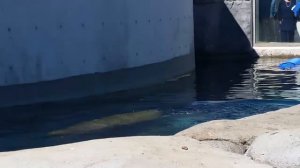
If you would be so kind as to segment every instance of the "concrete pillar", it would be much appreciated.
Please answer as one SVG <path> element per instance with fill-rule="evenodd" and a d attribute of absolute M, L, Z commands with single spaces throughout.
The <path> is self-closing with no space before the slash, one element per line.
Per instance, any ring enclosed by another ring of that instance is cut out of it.
<path fill-rule="evenodd" d="M 239 58 L 244 57 L 241 55 L 248 55 L 245 57 L 248 57 L 250 53 L 253 57 L 252 40 L 252 4 L 250 0 L 194 0 L 194 7 L 195 29 L 195 47 L 197 58 L 227 59 L 229 58 Z"/>

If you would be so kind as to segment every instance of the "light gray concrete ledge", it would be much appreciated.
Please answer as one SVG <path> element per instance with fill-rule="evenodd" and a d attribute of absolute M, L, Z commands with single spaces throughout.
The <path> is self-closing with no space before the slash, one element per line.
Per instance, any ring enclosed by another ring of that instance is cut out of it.
<path fill-rule="evenodd" d="M 300 46 L 267 46 L 255 46 L 254 49 L 260 57 L 271 56 L 276 56 L 293 57 L 300 56 Z"/>
<path fill-rule="evenodd" d="M 261 163 L 265 163 L 279 168 L 300 168 L 300 148 L 299 150 L 300 138 L 299 130 L 300 126 L 300 105 L 293 107 L 258 115 L 253 116 L 237 120 L 225 120 L 213 121 L 198 125 L 178 133 L 177 136 L 187 136 L 204 143 L 210 142 L 211 146 L 228 151 L 242 154 L 240 149 L 244 148 L 248 157 Z M 226 142 L 231 144 L 230 146 L 225 143 L 220 145 L 220 142 Z M 217 146 L 215 142 L 218 142 Z"/>
<path fill-rule="evenodd" d="M 16 152 L 0 153 L 0 167 L 7 168 L 193 168 L 212 167 L 216 168 L 220 167 L 231 168 L 268 168 L 269 166 L 262 164 L 256 163 L 245 156 L 227 152 L 217 149 L 211 148 L 207 145 L 203 145 L 196 140 L 186 137 L 130 137 L 126 138 L 119 138 L 98 140 L 46 148 L 20 151 Z"/>

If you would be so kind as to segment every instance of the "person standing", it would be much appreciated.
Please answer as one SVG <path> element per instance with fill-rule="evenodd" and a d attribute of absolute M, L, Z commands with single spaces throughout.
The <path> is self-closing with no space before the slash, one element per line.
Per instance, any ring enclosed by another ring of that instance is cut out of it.
<path fill-rule="evenodd" d="M 296 29 L 296 24 L 297 20 L 295 16 L 294 17 L 294 13 L 292 10 L 296 3 L 295 0 L 281 0 L 278 7 L 277 17 L 279 21 L 280 25 L 280 28 L 281 42 L 294 42 L 294 33 Z"/>
<path fill-rule="evenodd" d="M 299 37 L 300 35 L 300 0 L 296 0 L 296 4 L 292 9 L 294 13 L 294 15 L 297 19 L 296 27 Z"/>
<path fill-rule="evenodd" d="M 273 18 L 272 20 L 269 16 L 270 10 L 265 7 L 270 6 L 271 2 L 271 0 L 261 0 L 263 1 L 259 1 L 259 12 L 258 10 L 259 16 L 258 21 L 255 23 L 258 23 L 259 28 L 257 32 L 259 33 L 258 40 L 262 42 L 269 42 L 274 41 L 274 37 L 272 33 L 274 32 L 272 31 L 273 25 L 272 27 Z"/>
<path fill-rule="evenodd" d="M 269 12 L 270 22 L 271 22 L 269 26 L 268 25 L 269 29 L 267 31 L 271 32 L 272 34 L 272 38 L 273 40 L 271 41 L 277 42 L 281 41 L 280 32 L 278 16 L 279 3 L 280 5 L 281 0 L 271 0 L 271 3 Z"/>
<path fill-rule="evenodd" d="M 273 0 L 271 1 L 270 12 L 270 17 L 272 18 L 276 18 L 277 16 L 279 5 L 281 1 L 282 0 Z"/>

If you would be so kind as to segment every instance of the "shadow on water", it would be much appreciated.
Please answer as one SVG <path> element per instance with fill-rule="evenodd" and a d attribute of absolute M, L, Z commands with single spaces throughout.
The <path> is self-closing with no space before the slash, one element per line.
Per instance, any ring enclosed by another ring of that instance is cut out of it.
<path fill-rule="evenodd" d="M 97 96 L 61 102 L 53 102 L 24 106 L 5 108 L 0 109 L 0 151 L 7 151 L 48 146 L 56 145 L 100 138 L 141 135 L 171 135 L 196 124 L 216 119 L 234 119 L 278 109 L 298 104 L 300 87 L 297 72 L 277 70 L 274 65 L 282 60 L 265 60 L 230 61 L 204 61 L 198 62 L 197 71 L 155 86 L 120 92 L 103 96 Z"/>
<path fill-rule="evenodd" d="M 233 86 L 240 83 L 244 81 L 245 74 L 249 73 L 249 71 L 253 65 L 258 59 L 244 59 L 242 60 L 197 60 L 196 77 L 196 91 L 198 100 L 223 100 L 227 99 L 228 93 Z"/>

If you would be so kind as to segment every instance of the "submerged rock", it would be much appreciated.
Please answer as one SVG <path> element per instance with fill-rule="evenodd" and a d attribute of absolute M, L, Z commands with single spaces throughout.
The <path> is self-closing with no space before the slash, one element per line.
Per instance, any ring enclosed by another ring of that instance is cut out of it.
<path fill-rule="evenodd" d="M 129 113 L 125 113 L 102 118 L 84 122 L 68 127 L 64 129 L 53 131 L 47 135 L 56 136 L 75 134 L 82 134 L 91 132 L 95 131 L 99 131 L 103 129 L 114 127 L 118 126 L 127 125 L 153 120 L 160 117 L 161 116 L 161 112 L 157 110 L 147 110 L 143 111 Z"/>

